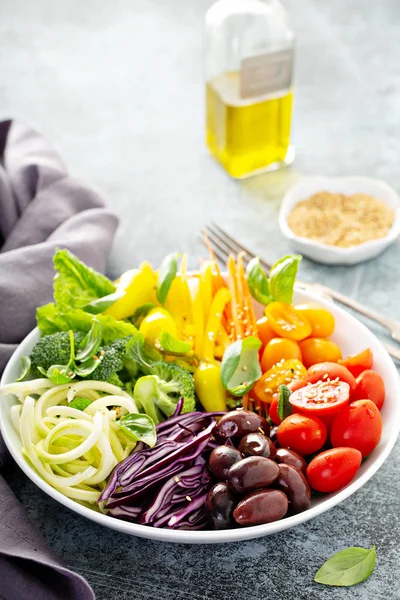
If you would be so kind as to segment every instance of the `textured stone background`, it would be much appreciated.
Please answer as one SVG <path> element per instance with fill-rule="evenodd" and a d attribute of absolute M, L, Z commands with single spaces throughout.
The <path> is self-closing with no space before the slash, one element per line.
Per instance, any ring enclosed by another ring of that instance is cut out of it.
<path fill-rule="evenodd" d="M 297 34 L 295 133 L 297 159 L 292 169 L 239 182 L 229 179 L 208 155 L 203 143 L 202 22 L 211 0 L 34 0 L 0 0 L 0 117 L 22 117 L 42 131 L 58 148 L 71 172 L 93 185 L 120 216 L 121 224 L 110 261 L 110 274 L 116 274 L 145 258 L 158 262 L 167 251 L 188 249 L 193 263 L 204 252 L 196 236 L 203 224 L 212 219 L 223 224 L 245 243 L 272 260 L 289 250 L 275 223 L 281 196 L 294 180 L 305 174 L 368 175 L 382 178 L 400 192 L 400 2 L 396 0 L 286 0 Z M 86 576 L 95 589 L 99 600 L 152 600 L 159 597 L 169 600 L 361 600 L 399 599 L 399 471 L 400 449 L 399 444 L 385 465 L 363 489 L 332 511 L 298 528 L 253 542 L 222 546 L 196 547 L 167 545 L 125 536 L 88 522 L 50 500 L 14 468 L 7 473 L 11 486 L 50 542 L 70 566 Z M 400 255 L 398 243 L 373 262 L 352 268 L 322 267 L 303 260 L 301 277 L 318 279 L 400 319 Z M 325 588 L 312 583 L 313 575 L 326 558 L 344 546 L 367 546 L 377 545 L 378 559 L 374 575 L 366 583 L 351 589 Z"/>

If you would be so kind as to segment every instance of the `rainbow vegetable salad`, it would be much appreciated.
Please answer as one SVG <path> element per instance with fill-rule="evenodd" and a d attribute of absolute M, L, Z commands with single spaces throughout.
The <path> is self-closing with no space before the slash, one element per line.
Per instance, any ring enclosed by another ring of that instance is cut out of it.
<path fill-rule="evenodd" d="M 339 347 L 330 338 L 336 325 L 333 315 L 321 305 L 292 305 L 294 284 L 301 256 L 283 256 L 266 275 L 256 257 L 245 268 L 243 255 L 229 258 L 224 276 L 211 252 L 195 274 L 187 272 L 185 255 L 169 254 L 156 271 L 146 262 L 126 272 L 115 282 L 89 268 L 65 248 L 55 253 L 54 303 L 37 308 L 37 323 L 41 336 L 28 356 L 21 358 L 21 377 L 14 383 L 0 387 L 0 395 L 14 394 L 19 402 L 11 407 L 11 420 L 21 439 L 23 456 L 45 481 L 67 497 L 112 517 L 149 526 L 182 529 L 221 529 L 268 523 L 309 508 L 312 495 L 337 491 L 351 481 L 362 462 L 377 446 L 382 430 L 381 408 L 386 394 L 383 379 L 374 369 L 371 349 L 362 348 L 359 354 L 344 358 Z"/>

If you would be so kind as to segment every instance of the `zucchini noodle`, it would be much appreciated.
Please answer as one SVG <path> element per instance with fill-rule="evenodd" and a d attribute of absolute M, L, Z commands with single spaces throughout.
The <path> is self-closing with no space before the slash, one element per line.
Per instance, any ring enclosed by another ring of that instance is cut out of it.
<path fill-rule="evenodd" d="M 14 428 L 20 435 L 22 443 L 22 453 L 37 472 L 46 482 L 66 496 L 86 505 L 95 505 L 108 477 L 116 465 L 133 451 L 136 443 L 124 433 L 118 424 L 119 417 L 129 413 L 137 413 L 138 409 L 132 397 L 128 393 L 116 386 L 105 382 L 88 380 L 60 385 L 56 385 L 49 380 L 43 378 L 35 380 L 15 383 L 0 387 L 0 395 L 13 394 L 17 397 L 20 403 L 11 407 L 10 417 Z M 90 403 L 83 411 L 69 405 L 75 398 L 89 399 Z"/>

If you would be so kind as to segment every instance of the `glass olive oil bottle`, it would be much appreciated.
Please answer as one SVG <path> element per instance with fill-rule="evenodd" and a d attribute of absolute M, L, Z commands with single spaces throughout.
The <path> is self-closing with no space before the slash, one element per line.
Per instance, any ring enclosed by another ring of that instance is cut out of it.
<path fill-rule="evenodd" d="M 294 35 L 288 24 L 286 13 L 278 0 L 219 0 L 206 14 L 205 62 L 206 80 L 206 140 L 209 150 L 232 177 L 241 178 L 261 171 L 277 169 L 292 162 L 295 153 L 290 141 L 293 96 L 292 83 Z"/>

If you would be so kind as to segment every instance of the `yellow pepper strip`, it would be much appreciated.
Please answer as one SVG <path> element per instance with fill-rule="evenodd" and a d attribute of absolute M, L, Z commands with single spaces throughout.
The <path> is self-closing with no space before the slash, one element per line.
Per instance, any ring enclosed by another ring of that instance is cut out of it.
<path fill-rule="evenodd" d="M 178 335 L 179 339 L 187 340 L 193 337 L 193 331 L 192 301 L 187 279 L 180 274 L 178 274 L 174 279 L 171 284 L 165 304 L 165 307 L 172 316 L 176 323 L 178 328 Z"/>
<path fill-rule="evenodd" d="M 204 361 L 214 362 L 214 347 L 217 335 L 221 325 L 222 314 L 226 305 L 231 299 L 231 292 L 226 288 L 220 288 L 213 299 L 211 305 L 204 338 L 202 357 Z"/>
<path fill-rule="evenodd" d="M 202 362 L 196 370 L 194 374 L 194 380 L 196 393 L 202 405 L 207 412 L 220 411 L 227 411 L 226 400 L 226 391 L 222 384 L 220 374 L 220 367 L 215 364 Z"/>
<path fill-rule="evenodd" d="M 227 348 L 231 343 L 229 336 L 222 323 L 216 338 L 216 343 L 214 349 L 214 358 L 222 359 L 224 353 Z"/>
<path fill-rule="evenodd" d="M 138 307 L 146 303 L 151 302 L 156 303 L 156 291 L 157 275 L 153 270 L 149 263 L 143 262 L 138 269 L 132 269 L 122 274 L 117 285 L 117 291 L 125 291 L 124 295 L 106 310 L 103 314 L 112 316 L 119 320 L 127 318 L 132 315 Z"/>
<path fill-rule="evenodd" d="M 195 338 L 194 351 L 196 355 L 201 356 L 203 351 L 204 331 L 204 321 L 201 288 L 201 281 L 197 276 L 190 279 L 190 286 L 192 298 L 192 311 L 194 327 L 194 336 Z"/>
<path fill-rule="evenodd" d="M 210 261 L 204 261 L 201 266 L 200 271 L 200 288 L 203 311 L 204 318 L 204 322 L 207 323 L 208 317 L 213 295 L 212 291 L 213 279 L 213 263 Z"/>

